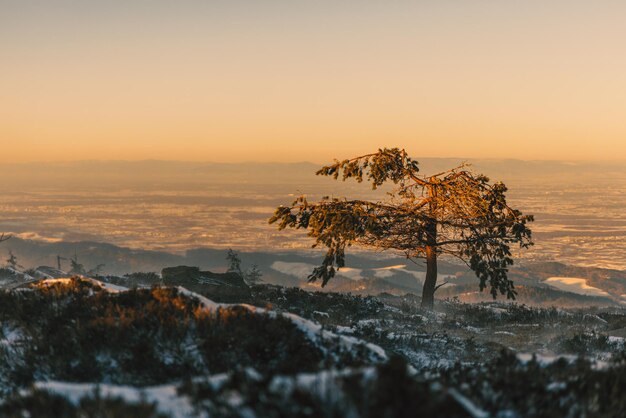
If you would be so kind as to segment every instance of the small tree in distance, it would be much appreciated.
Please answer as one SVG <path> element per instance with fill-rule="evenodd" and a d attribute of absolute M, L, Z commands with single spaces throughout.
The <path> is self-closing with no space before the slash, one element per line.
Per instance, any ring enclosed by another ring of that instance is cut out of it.
<path fill-rule="evenodd" d="M 84 265 L 81 263 L 79 263 L 77 255 L 75 253 L 74 257 L 70 258 L 71 268 L 69 273 L 71 274 L 78 275 L 85 275 L 86 271 Z"/>
<path fill-rule="evenodd" d="M 18 260 L 11 250 L 9 250 L 9 257 L 6 261 L 7 266 L 13 269 L 14 270 L 18 270 L 18 268 L 24 268 L 18 262 Z"/>
<path fill-rule="evenodd" d="M 252 267 L 247 270 L 245 274 L 245 280 L 248 285 L 254 285 L 258 284 L 263 281 L 262 279 L 262 275 L 263 275 L 257 264 L 253 264 Z"/>
<path fill-rule="evenodd" d="M 241 259 L 238 253 L 232 249 L 228 249 L 226 258 L 229 264 L 227 272 L 231 273 L 235 273 L 243 277 L 243 273 L 241 267 Z"/>
<path fill-rule="evenodd" d="M 437 287 L 437 258 L 441 255 L 453 256 L 463 261 L 477 275 L 481 292 L 488 286 L 494 299 L 500 293 L 514 299 L 516 294 L 513 283 L 508 277 L 508 267 L 513 263 L 510 246 L 518 243 L 523 249 L 532 245 L 531 232 L 526 223 L 533 221 L 532 215 L 525 215 L 508 205 L 505 198 L 506 186 L 500 182 L 491 184 L 486 176 L 471 172 L 465 165 L 430 176 L 419 176 L 418 162 L 407 156 L 405 150 L 384 148 L 375 153 L 341 161 L 321 168 L 317 174 L 345 180 L 370 181 L 374 190 L 388 181 L 396 185 L 388 200 L 376 202 L 361 200 L 334 199 L 325 198 L 315 203 L 308 202 L 305 196 L 300 196 L 289 206 L 279 206 L 269 224 L 277 223 L 280 230 L 287 228 L 307 229 L 309 235 L 315 239 L 313 246 L 323 245 L 328 249 L 320 267 L 315 268 L 309 277 L 311 283 L 321 278 L 323 287 L 335 275 L 336 269 L 345 266 L 345 248 L 354 244 L 379 250 L 398 250 L 409 259 L 422 258 L 426 260 L 426 275 L 423 286 L 422 307 L 432 308 Z"/>
<path fill-rule="evenodd" d="M 244 272 L 242 269 L 242 262 L 240 257 L 238 253 L 232 249 L 228 249 L 226 258 L 229 264 L 227 272 L 231 273 L 235 273 L 239 275 L 248 285 L 253 285 L 257 284 L 262 281 L 261 277 L 263 275 L 257 264 L 253 264 L 251 268 L 248 269 Z"/>

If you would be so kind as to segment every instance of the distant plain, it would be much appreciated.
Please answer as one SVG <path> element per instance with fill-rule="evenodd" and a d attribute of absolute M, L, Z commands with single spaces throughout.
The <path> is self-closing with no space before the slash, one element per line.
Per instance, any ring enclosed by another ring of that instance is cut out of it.
<path fill-rule="evenodd" d="M 48 241 L 98 241 L 131 248 L 181 253 L 194 248 L 232 248 L 242 251 L 307 250 L 312 242 L 303 231 L 278 231 L 266 221 L 278 205 L 290 203 L 296 195 L 305 194 L 313 201 L 325 195 L 385 199 L 385 190 L 372 192 L 367 184 L 345 183 L 314 176 L 319 164 L 305 163 L 284 164 L 258 163 L 224 164 L 151 161 L 129 162 L 109 162 L 88 161 L 69 163 L 11 164 L 0 167 L 0 231 L 10 232 L 21 238 Z M 534 214 L 537 221 L 532 225 L 536 244 L 531 250 L 517 254 L 524 260 L 553 260 L 568 264 L 626 270 L 626 163 L 600 163 L 500 160 L 470 160 L 475 170 L 508 184 L 510 203 L 524 212 Z M 425 175 L 453 167 L 462 161 L 453 159 L 426 159 L 420 162 Z"/>

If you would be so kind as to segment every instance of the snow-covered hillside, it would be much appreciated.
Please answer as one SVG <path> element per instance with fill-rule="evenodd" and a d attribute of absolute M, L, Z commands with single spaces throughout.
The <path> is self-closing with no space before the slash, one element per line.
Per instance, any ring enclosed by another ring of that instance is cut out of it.
<path fill-rule="evenodd" d="M 503 303 L 466 304 L 451 300 L 438 302 L 434 312 L 420 310 L 418 297 L 385 295 L 375 298 L 264 285 L 252 287 L 248 303 L 219 303 L 210 297 L 181 287 L 126 288 L 91 279 L 77 277 L 39 280 L 14 290 L 0 291 L 0 416 L 90 416 L 91 411 L 107 411 L 115 416 L 152 417 L 300 417 L 325 416 L 331 411 L 338 416 L 449 416 L 454 417 L 521 416 L 610 416 L 626 406 L 619 394 L 626 388 L 625 310 L 616 308 L 585 310 L 543 309 Z M 594 382 L 590 389 L 581 392 L 579 381 Z"/>

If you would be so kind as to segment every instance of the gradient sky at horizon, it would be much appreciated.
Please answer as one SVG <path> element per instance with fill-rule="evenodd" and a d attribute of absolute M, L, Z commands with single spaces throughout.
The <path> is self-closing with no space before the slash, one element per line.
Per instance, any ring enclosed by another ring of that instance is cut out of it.
<path fill-rule="evenodd" d="M 232 161 L 323 161 L 370 152 L 382 146 L 400 146 L 416 157 L 626 160 L 626 2 L 620 1 L 415 1 L 326 1 L 72 0 L 0 0 L 0 145 L 0 161 L 44 161 L 90 159 L 158 159 Z"/>

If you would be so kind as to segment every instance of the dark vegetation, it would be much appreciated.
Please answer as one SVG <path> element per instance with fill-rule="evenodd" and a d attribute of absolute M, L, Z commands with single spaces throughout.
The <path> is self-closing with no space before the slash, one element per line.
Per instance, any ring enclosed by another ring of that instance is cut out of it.
<path fill-rule="evenodd" d="M 370 296 L 363 297 L 344 293 L 310 292 L 296 287 L 289 288 L 272 285 L 261 285 L 252 287 L 252 298 L 251 303 L 258 306 L 268 305 L 281 310 L 291 312 L 327 325 L 334 324 L 344 325 L 363 319 L 375 317 L 384 311 L 385 306 L 378 298 Z"/>
<path fill-rule="evenodd" d="M 416 374 L 409 371 L 406 361 L 401 357 L 392 357 L 389 362 L 370 369 L 341 373 L 311 375 L 308 381 L 299 383 L 295 377 L 262 375 L 249 370 L 239 369 L 229 373 L 218 383 L 205 380 L 187 381 L 178 388 L 180 395 L 188 396 L 198 412 L 205 412 L 212 416 L 240 418 L 252 411 L 259 417 L 399 417 L 432 416 L 453 417 L 500 416 L 523 417 L 565 417 L 584 416 L 621 418 L 626 411 L 626 398 L 622 395 L 626 382 L 626 361 L 617 359 L 609 368 L 598 370 L 588 360 L 580 359 L 572 362 L 562 359 L 546 365 L 533 358 L 528 361 L 520 361 L 513 353 L 504 350 L 493 361 L 477 366 L 458 363 L 442 371 Z M 112 416 L 158 417 L 153 405 L 146 402 L 134 403 L 123 402 L 119 399 L 101 399 L 97 394 L 85 396 L 78 405 L 72 405 L 61 397 L 42 391 L 35 391 L 29 395 L 12 397 L 0 409 L 4 416 L 15 417 L 35 416 L 44 418 L 64 416 L 101 417 L 93 412 L 96 407 Z M 233 402 L 235 392 L 238 400 Z"/>
<path fill-rule="evenodd" d="M 25 396 L 12 396 L 4 404 L 0 405 L 0 416 L 10 418 L 36 417 L 41 418 L 148 418 L 167 418 L 168 415 L 158 412 L 155 403 L 140 402 L 136 403 L 130 403 L 121 398 L 101 397 L 97 390 L 93 395 L 82 397 L 77 406 L 64 397 L 41 390 L 36 390 Z"/>
<path fill-rule="evenodd" d="M 225 307 L 213 312 L 204 308 L 200 301 L 174 288 L 154 286 L 112 294 L 93 281 L 74 279 L 0 293 L 0 340 L 12 342 L 0 344 L 0 386 L 4 402 L 0 408 L 0 416 L 19 417 L 90 417 L 111 416 L 158 417 L 164 414 L 157 404 L 147 400 L 131 401 L 87 391 L 77 403 L 45 390 L 28 387 L 34 382 L 51 380 L 129 385 L 140 388 L 169 383 L 176 385 L 180 396 L 186 396 L 196 410 L 213 416 L 242 417 L 253 411 L 257 417 L 382 417 L 437 416 L 460 417 L 490 415 L 511 417 L 580 416 L 619 417 L 625 414 L 626 356 L 624 340 L 610 336 L 626 326 L 626 312 L 616 308 L 560 309 L 498 303 L 465 304 L 453 299 L 435 302 L 434 311 L 422 309 L 420 298 L 413 295 L 365 297 L 256 284 L 250 288 L 247 302 L 269 310 L 265 313 L 240 306 Z M 391 360 L 380 365 L 358 349 L 345 350 L 336 338 L 314 341 L 280 312 L 290 312 L 323 324 L 324 329 L 377 344 L 386 350 Z M 154 279 L 152 275 L 136 275 L 137 280 Z M 210 286 L 204 292 L 214 300 Z"/>
<path fill-rule="evenodd" d="M 221 416 L 236 417 L 241 416 L 223 400 L 227 392 L 235 387 L 243 389 L 243 404 L 256 411 L 262 411 L 261 416 L 275 417 L 280 416 L 310 417 L 317 416 L 342 417 L 349 416 L 372 417 L 404 417 L 427 416 L 458 417 L 478 416 L 475 410 L 473 415 L 461 404 L 467 399 L 479 411 L 496 416 L 552 417 L 583 416 L 621 417 L 626 411 L 626 399 L 622 392 L 626 384 L 626 369 L 623 361 L 616 361 L 611 368 L 599 370 L 584 358 L 570 363 L 564 359 L 545 365 L 533 358 L 529 361 L 521 361 L 511 352 L 504 350 L 493 360 L 480 366 L 457 363 L 441 372 L 413 374 L 408 371 L 405 360 L 394 356 L 389 362 L 370 371 L 330 376 L 318 376 L 307 390 L 286 378 L 267 381 L 246 374 L 232 375 L 226 383 L 218 388 L 208 385 L 189 385 L 182 390 L 193 395 L 196 403 L 204 406 L 207 411 Z"/>
<path fill-rule="evenodd" d="M 567 417 L 580 416 L 621 417 L 626 413 L 626 398 L 623 394 L 626 387 L 626 366 L 621 358 L 616 358 L 611 367 L 599 369 L 583 357 L 571 362 L 563 358 L 545 365 L 533 357 L 529 362 L 520 361 L 512 352 L 503 351 L 497 358 L 477 367 L 458 364 L 451 368 L 441 372 L 439 381 L 445 386 L 458 388 L 460 392 L 493 414 L 509 412 L 514 416 L 537 417 Z"/>
<path fill-rule="evenodd" d="M 188 384 L 180 388 L 182 392 L 191 396 L 195 404 L 211 416 L 232 417 L 241 417 L 241 406 L 235 408 L 226 401 L 228 393 L 233 390 L 241 390 L 243 407 L 255 411 L 259 416 L 268 417 L 389 417 L 399 418 L 431 415 L 451 417 L 469 417 L 468 412 L 445 390 L 432 388 L 431 382 L 419 381 L 409 374 L 406 361 L 399 357 L 393 357 L 388 363 L 363 371 L 356 371 L 345 374 L 314 375 L 308 383 L 300 384 L 289 377 L 277 376 L 269 379 L 245 372 L 231 374 L 226 381 L 219 385 L 203 383 Z"/>
<path fill-rule="evenodd" d="M 318 370 L 322 366 L 358 366 L 364 362 L 348 353 L 338 353 L 331 357 L 313 344 L 290 320 L 278 315 L 254 313 L 241 306 L 221 308 L 213 313 L 203 309 L 198 301 L 181 294 L 174 288 L 133 289 L 126 292 L 111 293 L 98 289 L 97 285 L 74 278 L 69 284 L 58 283 L 32 291 L 0 292 L 0 319 L 4 330 L 19 330 L 21 343 L 14 351 L 0 347 L 0 368 L 7 381 L 20 388 L 39 378 L 77 382 L 105 382 L 143 386 L 200 375 L 220 373 L 239 367 L 253 367 L 263 373 L 292 373 Z"/>

